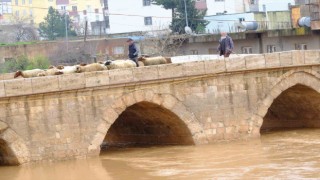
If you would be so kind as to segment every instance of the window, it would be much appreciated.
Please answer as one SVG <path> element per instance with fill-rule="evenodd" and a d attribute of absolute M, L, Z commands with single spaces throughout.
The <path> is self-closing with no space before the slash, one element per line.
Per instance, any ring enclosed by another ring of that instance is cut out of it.
<path fill-rule="evenodd" d="M 151 0 L 143 0 L 143 6 L 150 6 L 151 4 Z"/>
<path fill-rule="evenodd" d="M 113 50 L 113 54 L 116 55 L 123 55 L 124 53 L 124 47 L 122 46 L 116 46 L 118 47 L 114 47 Z"/>
<path fill-rule="evenodd" d="M 295 47 L 296 50 L 307 50 L 307 45 L 305 44 L 296 44 Z"/>
<path fill-rule="evenodd" d="M 72 6 L 72 10 L 73 12 L 77 12 L 77 6 Z"/>
<path fill-rule="evenodd" d="M 15 4 L 18 5 L 19 3 L 18 4 L 19 0 L 15 0 Z"/>
<path fill-rule="evenodd" d="M 25 4 L 25 0 L 22 0 L 22 4 L 24 5 Z"/>
<path fill-rule="evenodd" d="M 198 55 L 198 50 L 190 50 L 192 55 Z"/>
<path fill-rule="evenodd" d="M 274 45 L 267 45 L 267 53 L 271 53 L 276 52 L 276 46 Z"/>
<path fill-rule="evenodd" d="M 24 8 L 23 12 L 23 16 L 26 16 L 27 14 L 27 12 Z"/>
<path fill-rule="evenodd" d="M 96 15 L 96 21 L 99 21 L 99 15 Z"/>
<path fill-rule="evenodd" d="M 250 4 L 255 5 L 253 4 L 257 4 L 256 0 L 250 0 Z"/>
<path fill-rule="evenodd" d="M 66 10 L 66 6 L 61 6 L 61 10 Z"/>
<path fill-rule="evenodd" d="M 152 25 L 152 17 L 145 17 L 144 20 L 145 25 Z"/>
<path fill-rule="evenodd" d="M 29 12 L 31 18 L 32 16 L 33 18 L 33 10 L 31 8 Z"/>
<path fill-rule="evenodd" d="M 32 4 L 32 0 L 29 0 L 29 4 Z"/>
<path fill-rule="evenodd" d="M 19 12 L 18 9 L 15 13 L 16 16 L 19 17 Z"/>
<path fill-rule="evenodd" d="M 242 47 L 242 53 L 245 54 L 252 54 L 253 50 L 252 52 L 252 47 Z"/>
<path fill-rule="evenodd" d="M 95 13 L 99 13 L 99 9 L 97 7 L 95 10 Z"/>

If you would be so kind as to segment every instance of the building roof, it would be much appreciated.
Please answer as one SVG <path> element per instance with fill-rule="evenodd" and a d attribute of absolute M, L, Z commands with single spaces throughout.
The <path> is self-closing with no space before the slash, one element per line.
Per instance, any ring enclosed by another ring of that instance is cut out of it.
<path fill-rule="evenodd" d="M 60 5 L 69 4 L 69 0 L 57 0 L 56 3 L 58 5 Z"/>

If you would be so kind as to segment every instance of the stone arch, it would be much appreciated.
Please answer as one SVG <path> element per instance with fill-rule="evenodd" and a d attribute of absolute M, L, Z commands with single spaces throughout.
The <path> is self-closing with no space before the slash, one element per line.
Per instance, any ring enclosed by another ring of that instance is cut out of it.
<path fill-rule="evenodd" d="M 204 144 L 208 143 L 207 138 L 200 123 L 192 112 L 181 102 L 176 98 L 170 94 L 156 94 L 149 90 L 145 90 L 143 91 L 137 91 L 123 95 L 123 96 L 117 99 L 109 106 L 105 108 L 102 112 L 100 116 L 101 121 L 97 128 L 97 132 L 94 136 L 88 148 L 89 154 L 98 154 L 100 151 L 100 146 L 104 139 L 110 127 L 117 119 L 121 113 L 125 111 L 126 108 L 138 103 L 143 102 L 147 102 L 155 104 L 163 107 L 169 110 L 180 118 L 189 130 L 192 136 L 193 140 L 195 144 Z"/>
<path fill-rule="evenodd" d="M 307 71 L 300 71 L 292 70 L 280 77 L 278 79 L 274 84 L 274 85 L 269 92 L 258 104 L 256 111 L 251 118 L 250 123 L 250 128 L 249 132 L 251 132 L 253 136 L 259 136 L 260 134 L 260 127 L 261 129 L 263 123 L 263 119 L 266 115 L 268 111 L 268 110 L 276 99 L 285 91 L 292 87 L 299 85 L 306 87 L 319 93 L 320 93 L 320 75 L 316 72 L 311 70 Z"/>
<path fill-rule="evenodd" d="M 15 131 L 14 131 L 5 123 L 1 121 L 0 122 L 0 163 L 3 165 L 18 165 L 26 163 L 30 161 L 30 154 L 28 149 L 26 145 L 22 139 L 17 135 Z"/>

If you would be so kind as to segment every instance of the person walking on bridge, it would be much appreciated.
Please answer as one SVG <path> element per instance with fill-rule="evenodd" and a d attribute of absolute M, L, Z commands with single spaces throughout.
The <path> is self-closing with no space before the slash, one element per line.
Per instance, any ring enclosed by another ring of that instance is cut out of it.
<path fill-rule="evenodd" d="M 133 39 L 129 38 L 127 41 L 129 48 L 129 53 L 128 55 L 129 59 L 135 62 L 137 67 L 139 67 L 138 60 L 138 56 L 139 52 L 138 48 L 137 48 L 135 43 L 134 43 Z"/>
<path fill-rule="evenodd" d="M 228 36 L 226 32 L 221 32 L 221 39 L 219 41 L 218 52 L 219 50 L 220 56 L 224 55 L 224 57 L 229 57 L 232 52 L 234 48 L 234 44 L 232 38 L 229 36 Z"/>

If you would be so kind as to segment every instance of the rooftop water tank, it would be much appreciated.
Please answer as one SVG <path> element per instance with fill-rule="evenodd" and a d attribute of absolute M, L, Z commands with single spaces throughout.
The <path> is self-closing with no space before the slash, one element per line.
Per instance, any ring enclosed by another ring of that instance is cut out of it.
<path fill-rule="evenodd" d="M 309 17 L 301 17 L 298 21 L 298 25 L 301 27 L 311 27 L 311 18 Z"/>
<path fill-rule="evenodd" d="M 252 21 L 248 22 L 243 21 L 240 23 L 244 26 L 245 30 L 248 30 L 246 31 L 251 30 L 257 30 L 258 28 L 258 23 L 256 21 Z"/>

